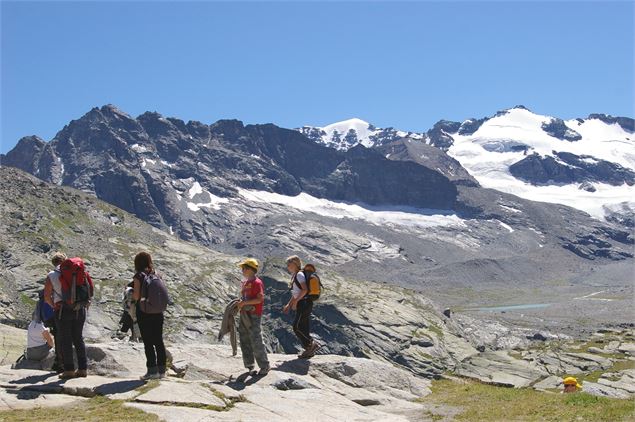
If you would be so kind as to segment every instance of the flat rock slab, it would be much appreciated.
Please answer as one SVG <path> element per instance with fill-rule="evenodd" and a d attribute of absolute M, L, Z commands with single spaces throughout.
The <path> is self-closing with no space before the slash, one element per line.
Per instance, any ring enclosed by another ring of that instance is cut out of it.
<path fill-rule="evenodd" d="M 112 399 L 128 399 L 132 398 L 137 394 L 135 390 L 146 383 L 138 379 L 122 379 L 99 376 L 89 376 L 86 378 L 79 378 L 68 380 L 62 384 L 63 393 L 77 396 L 92 397 L 98 395 L 106 396 Z"/>
<path fill-rule="evenodd" d="M 106 396 L 112 399 L 127 399 L 132 398 L 137 394 L 135 390 L 146 383 L 138 379 L 127 379 L 90 375 L 85 378 L 79 378 L 61 381 L 55 373 L 46 371 L 30 370 L 15 370 L 4 366 L 0 370 L 0 386 L 7 389 L 45 393 L 66 394 L 71 396 L 92 397 L 99 395 Z"/>
<path fill-rule="evenodd" d="M 590 382 L 583 382 L 582 391 L 586 392 L 590 394 L 598 396 L 602 396 L 614 398 L 625 399 L 631 397 L 629 393 L 623 390 L 611 387 L 603 384 Z"/>
<path fill-rule="evenodd" d="M 329 390 L 320 390 L 310 389 L 281 391 L 276 389 L 274 393 L 270 389 L 253 389 L 246 396 L 248 401 L 278 416 L 275 420 L 289 420 L 300 419 L 304 421 L 327 421 L 331 422 L 352 421 L 370 421 L 407 422 L 407 418 L 403 416 L 384 412 L 377 410 L 372 406 L 364 406 L 352 401 L 337 393 Z M 241 420 L 240 413 L 234 413 L 234 409 L 230 409 L 227 413 L 236 415 L 234 420 Z"/>
<path fill-rule="evenodd" d="M 618 351 L 624 353 L 630 354 L 635 356 L 635 343 L 621 343 L 617 348 Z"/>
<path fill-rule="evenodd" d="M 0 343 L 2 346 L 2 353 L 0 353 L 0 365 L 9 365 L 14 363 L 20 355 L 22 355 L 26 347 L 26 331 L 17 328 L 2 324 L 0 324 Z"/>
<path fill-rule="evenodd" d="M 135 398 L 136 401 L 157 404 L 168 403 L 181 404 L 185 405 L 190 404 L 205 406 L 212 406 L 224 409 L 227 405 L 224 400 L 214 394 L 212 390 L 208 385 L 192 382 L 183 382 L 161 381 L 159 386 Z"/>
<path fill-rule="evenodd" d="M 513 358 L 503 351 L 497 351 L 495 352 L 485 352 L 471 358 L 461 363 L 456 370 L 456 374 L 466 377 L 476 379 L 489 384 L 519 388 L 527 386 L 549 374 L 539 366 L 525 360 Z"/>
<path fill-rule="evenodd" d="M 68 406 L 78 403 L 87 399 L 82 397 L 77 397 L 59 394 L 46 394 L 35 391 L 21 390 L 14 390 L 10 389 L 0 389 L 0 410 L 9 410 L 30 409 L 38 407 L 45 407 Z"/>
<path fill-rule="evenodd" d="M 563 388 L 563 378 L 558 376 L 550 376 L 546 378 L 533 385 L 533 388 L 539 390 L 554 389 L 559 388 Z"/>
<path fill-rule="evenodd" d="M 202 421 L 251 422 L 276 421 L 281 420 L 280 416 L 254 404 L 250 403 L 238 403 L 229 411 L 217 411 L 187 407 L 179 406 L 172 406 L 135 402 L 131 402 L 124 405 L 135 408 L 151 414 L 155 414 L 162 420 L 168 422 L 176 422 L 191 421 L 204 422 Z"/>

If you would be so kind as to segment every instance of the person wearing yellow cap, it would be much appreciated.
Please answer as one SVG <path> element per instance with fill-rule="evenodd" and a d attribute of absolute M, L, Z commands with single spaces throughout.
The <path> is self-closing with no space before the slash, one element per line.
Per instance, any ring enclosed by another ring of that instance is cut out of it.
<path fill-rule="evenodd" d="M 576 378 L 571 376 L 569 377 L 564 378 L 563 382 L 564 386 L 564 393 L 569 393 L 576 392 L 577 390 L 582 388 L 582 387 L 578 382 Z"/>
<path fill-rule="evenodd" d="M 260 369 L 258 375 L 266 375 L 270 370 L 270 366 L 264 344 L 262 339 L 261 324 L 264 300 L 264 285 L 261 279 L 256 276 L 259 266 L 258 261 L 252 258 L 247 258 L 239 264 L 244 278 L 241 284 L 241 296 L 237 305 L 240 311 L 240 320 L 238 329 L 241 349 L 244 365 L 251 374 L 254 370 L 256 362 Z"/>

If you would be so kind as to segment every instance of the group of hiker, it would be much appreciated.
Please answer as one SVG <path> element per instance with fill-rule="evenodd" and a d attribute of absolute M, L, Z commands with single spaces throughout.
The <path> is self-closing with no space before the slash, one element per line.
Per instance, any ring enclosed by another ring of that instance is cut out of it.
<path fill-rule="evenodd" d="M 54 269 L 48 273 L 27 332 L 27 350 L 21 359 L 33 361 L 44 361 L 54 348 L 55 358 L 51 369 L 59 373 L 61 380 L 87 376 L 87 357 L 83 334 L 83 329 L 94 292 L 94 283 L 81 258 L 68 258 L 60 252 L 54 254 L 51 261 Z M 142 339 L 144 346 L 147 371 L 141 379 L 157 379 L 165 377 L 167 368 L 167 358 L 163 337 L 164 315 L 169 302 L 167 287 L 160 274 L 156 271 L 151 255 L 146 252 L 139 252 L 134 259 L 135 273 L 131 282 L 125 286 L 123 297 L 123 312 L 119 332 L 124 335 L 129 329 L 132 333 L 131 340 Z M 234 319 L 238 315 L 238 334 L 244 366 L 251 375 L 266 375 L 271 369 L 262 336 L 262 320 L 265 297 L 264 282 L 258 277 L 259 263 L 255 258 L 248 258 L 239 263 L 242 274 L 240 297 L 234 300 L 227 306 L 219 334 L 219 340 L 227 333 L 232 333 L 232 345 L 236 354 Z M 310 360 L 321 346 L 311 335 L 310 326 L 313 303 L 320 296 L 322 285 L 314 265 L 303 266 L 299 256 L 291 256 L 285 261 L 291 277 L 289 285 L 290 299 L 283 309 L 284 314 L 294 311 L 293 331 L 304 349 L 297 357 Z M 256 363 L 260 371 L 255 372 Z"/>

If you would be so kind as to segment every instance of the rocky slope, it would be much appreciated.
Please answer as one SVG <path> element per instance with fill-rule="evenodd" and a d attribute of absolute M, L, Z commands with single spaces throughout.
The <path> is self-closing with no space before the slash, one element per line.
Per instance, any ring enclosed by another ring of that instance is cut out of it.
<path fill-rule="evenodd" d="M 339 275 L 330 264 L 321 266 L 324 280 L 328 282 L 324 300 L 316 306 L 315 331 L 325 346 L 320 355 L 307 364 L 295 359 L 296 346 L 286 318 L 279 311 L 288 293 L 281 255 L 272 254 L 264 257 L 263 277 L 267 291 L 265 338 L 275 368 L 265 379 L 236 379 L 242 371 L 240 357 L 232 357 L 228 347 L 215 342 L 224 303 L 237 292 L 236 263 L 240 257 L 216 252 L 153 228 L 130 214 L 74 189 L 47 184 L 16 169 L 0 168 L 0 215 L 5 223 L 0 229 L 2 322 L 25 326 L 37 289 L 41 288 L 51 252 L 58 250 L 85 257 L 96 283 L 96 302 L 90 309 L 86 334 L 89 341 L 90 368 L 93 374 L 89 378 L 61 383 L 42 371 L 0 369 L 0 407 L 68 405 L 99 394 L 156 415 L 166 420 L 198 418 L 237 420 L 260 419 L 273 415 L 342 419 L 343 415 L 365 420 L 421 420 L 430 409 L 411 401 L 428 393 L 429 380 L 449 372 L 499 385 L 515 386 L 534 385 L 545 389 L 558 387 L 556 378 L 566 373 L 602 374 L 585 384 L 591 393 L 616 397 L 630 397 L 632 381 L 633 332 L 616 332 L 578 350 L 563 350 L 549 343 L 567 337 L 482 319 L 475 319 L 462 312 L 445 314 L 421 294 L 389 284 L 368 282 Z M 119 298 L 123 285 L 132 277 L 131 259 L 138 250 L 151 250 L 175 300 L 168 312 L 166 333 L 172 358 L 172 378 L 145 387 L 133 378 L 143 371 L 143 350 L 139 344 L 110 340 L 120 313 Z M 0 335 L 8 353 L 19 351 L 17 335 L 24 341 L 24 331 L 1 326 Z M 291 401 L 308 397 L 318 397 L 310 407 L 288 405 Z"/>
<path fill-rule="evenodd" d="M 582 212 L 564 206 L 539 203 L 482 187 L 459 163 L 438 148 L 408 140 L 394 141 L 376 150 L 358 146 L 342 152 L 316 144 L 299 133 L 269 125 L 244 125 L 237 121 L 221 121 L 211 125 L 163 117 L 153 112 L 133 118 L 111 106 L 104 106 L 69 124 L 49 143 L 33 137 L 23 139 L 2 161 L 55 184 L 75 187 L 126 210 L 161 230 L 232 255 L 283 256 L 294 253 L 332 269 L 334 279 L 379 281 L 419 290 L 446 306 L 475 307 L 516 304 L 520 296 L 524 302 L 554 305 L 544 311 L 557 310 L 557 303 L 603 290 L 617 300 L 609 305 L 595 300 L 571 314 L 544 319 L 547 323 L 575 330 L 579 319 L 600 325 L 628 319 L 628 292 L 632 287 L 633 237 L 628 229 L 592 218 Z M 21 193 L 5 183 L 3 190 L 8 197 Z M 595 318 L 587 320 L 582 317 L 590 309 Z M 612 309 L 622 309 L 616 320 Z M 4 209 L 13 213 L 15 204 Z"/>
<path fill-rule="evenodd" d="M 50 270 L 49 257 L 56 250 L 84 257 L 96 283 L 95 305 L 91 307 L 86 334 L 93 342 L 109 339 L 116 329 L 121 310 L 120 301 L 121 291 L 133 275 L 131 267 L 134 254 L 141 250 L 150 251 L 167 282 L 174 302 L 168 313 L 166 335 L 172 342 L 214 342 L 226 301 L 237 294 L 238 282 L 236 264 L 241 257 L 223 254 L 176 238 L 149 226 L 127 213 L 90 196 L 69 188 L 50 185 L 15 169 L 1 168 L 2 183 L 0 207 L 4 223 L 0 231 L 0 253 L 3 263 L 0 273 L 1 321 L 25 328 L 46 273 Z M 387 284 L 380 284 L 343 277 L 326 265 L 320 269 L 328 289 L 324 300 L 317 305 L 314 332 L 325 344 L 322 352 L 376 359 L 393 363 L 425 376 L 434 377 L 481 349 L 498 349 L 509 344 L 530 344 L 531 328 L 516 329 L 476 320 L 464 315 L 450 318 L 442 314 L 430 300 L 415 292 Z M 281 309 L 288 297 L 288 276 L 283 273 L 284 259 L 276 254 L 260 258 L 263 265 L 262 276 L 267 290 L 265 336 L 269 351 L 296 353 L 296 341 L 289 328 L 290 317 L 282 314 Z M 480 334 L 485 332 L 499 333 L 488 338 Z"/>
<path fill-rule="evenodd" d="M 150 251 L 169 285 L 174 303 L 170 306 L 166 326 L 166 334 L 171 343 L 215 343 L 225 302 L 237 294 L 238 282 L 236 264 L 241 257 L 220 253 L 182 240 L 149 226 L 128 213 L 73 189 L 48 184 L 15 169 L 1 168 L 0 210 L 4 223 L 0 230 L 0 253 L 3 263 L 0 273 L 1 321 L 22 327 L 26 326 L 37 294 L 50 267 L 49 258 L 56 249 L 84 257 L 96 282 L 96 300 L 90 311 L 86 335 L 93 342 L 108 341 L 116 329 L 121 310 L 120 297 L 123 287 L 132 277 L 132 257 L 140 250 Z M 378 283 L 342 276 L 336 271 L 336 267 L 325 263 L 320 268 L 326 287 L 324 300 L 317 304 L 313 326 L 314 332 L 324 342 L 323 353 L 369 358 L 393 364 L 429 378 L 436 377 L 480 352 L 524 348 L 543 341 L 549 334 L 539 334 L 532 325 L 514 326 L 484 318 L 476 319 L 463 312 L 445 314 L 431 301 L 419 293 L 388 283 Z M 290 317 L 282 314 L 281 309 L 288 297 L 288 276 L 283 273 L 284 261 L 280 255 L 259 256 L 263 265 L 262 275 L 267 291 L 264 335 L 269 351 L 296 354 L 297 343 L 289 327 Z M 582 308 L 588 313 L 589 305 L 581 302 Z"/>

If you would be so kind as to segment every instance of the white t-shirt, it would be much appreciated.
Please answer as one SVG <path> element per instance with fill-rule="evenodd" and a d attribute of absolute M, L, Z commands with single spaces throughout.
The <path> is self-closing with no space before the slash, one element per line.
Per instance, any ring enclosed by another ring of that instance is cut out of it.
<path fill-rule="evenodd" d="M 292 294 L 294 298 L 298 298 L 300 295 L 302 291 L 302 289 L 292 279 Z M 302 271 L 298 272 L 296 277 L 298 282 L 302 287 L 306 288 L 306 279 L 304 274 Z"/>
<path fill-rule="evenodd" d="M 59 266 L 57 266 L 55 270 L 48 273 L 48 279 L 51 281 L 53 289 L 53 303 L 63 302 L 61 281 L 60 280 L 60 275 Z"/>
<path fill-rule="evenodd" d="M 27 348 L 29 348 L 41 346 L 48 343 L 43 336 L 43 332 L 48 332 L 48 330 L 41 322 L 31 321 L 28 327 L 27 332 Z"/>

